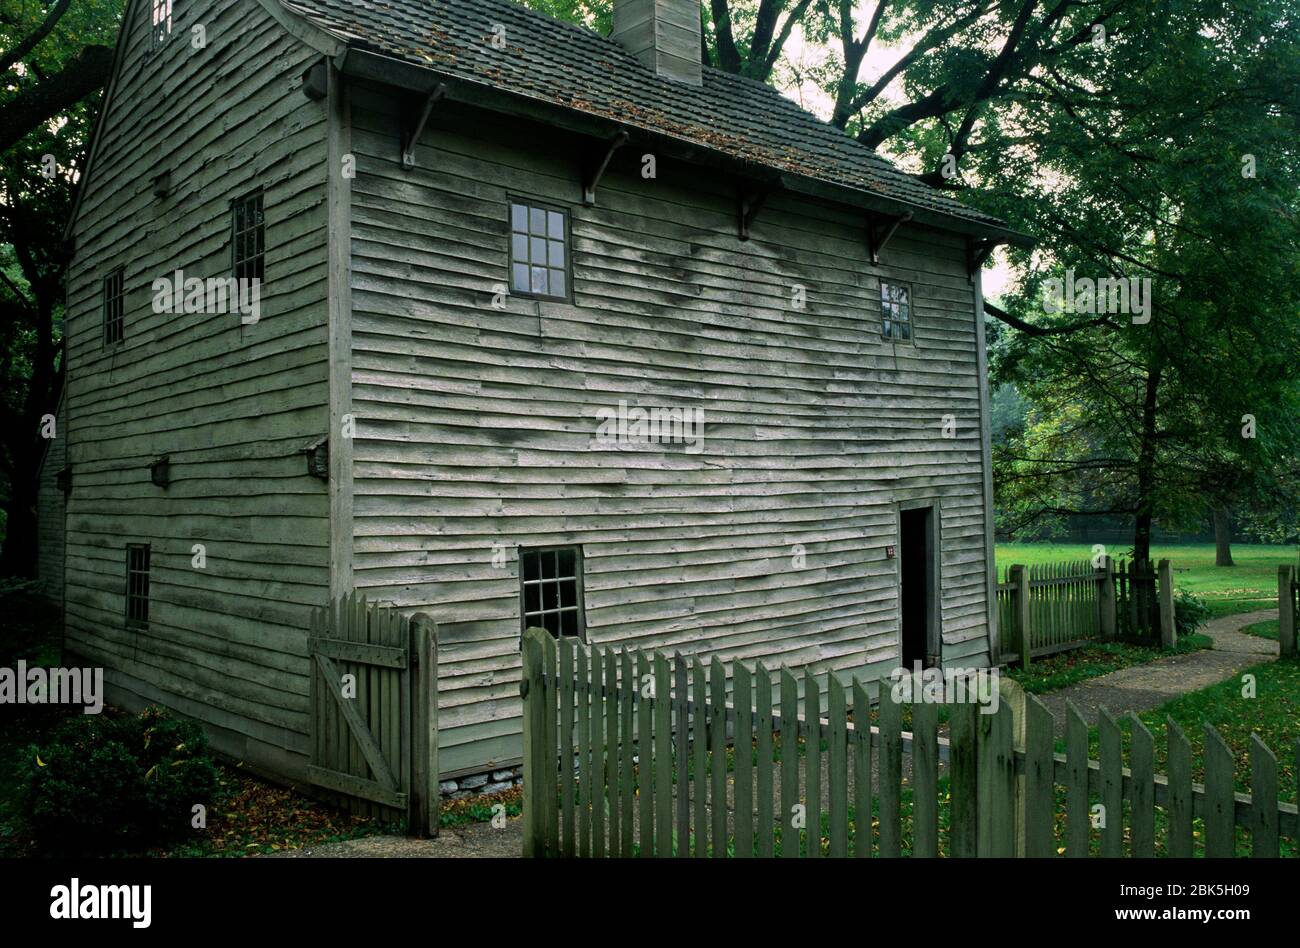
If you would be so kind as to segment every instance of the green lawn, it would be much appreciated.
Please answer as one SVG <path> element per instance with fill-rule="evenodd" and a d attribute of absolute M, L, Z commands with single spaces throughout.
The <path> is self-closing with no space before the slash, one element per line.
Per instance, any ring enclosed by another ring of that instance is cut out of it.
<path fill-rule="evenodd" d="M 1274 640 L 1278 640 L 1280 636 L 1280 621 L 1275 619 L 1273 620 L 1267 620 L 1244 627 L 1241 631 L 1245 633 Z"/>
<path fill-rule="evenodd" d="M 1300 563 L 1300 551 L 1296 546 L 1235 544 L 1232 551 L 1236 566 L 1219 568 L 1214 565 L 1215 552 L 1213 544 L 1153 545 L 1153 559 L 1169 558 L 1175 570 L 1175 585 L 1205 599 L 1213 617 L 1277 607 L 1277 566 Z M 1093 552 L 1090 544 L 1012 543 L 996 545 L 996 560 L 1000 575 L 1012 563 L 1027 565 L 1091 559 Z M 1122 558 L 1129 553 L 1128 545 L 1111 545 L 1107 550 L 1113 557 Z"/>
<path fill-rule="evenodd" d="M 1204 781 L 1204 725 L 1212 725 L 1233 753 L 1235 760 L 1235 782 L 1238 792 L 1251 793 L 1250 737 L 1256 733 L 1277 758 L 1279 799 L 1295 804 L 1300 786 L 1300 661 L 1284 660 L 1252 666 L 1223 682 L 1189 693 L 1138 716 L 1155 739 L 1155 772 L 1164 774 L 1167 751 L 1166 721 L 1171 719 L 1182 730 L 1192 747 L 1193 781 Z M 1163 809 L 1157 809 L 1157 856 L 1163 853 L 1166 818 Z M 1237 827 L 1237 855 L 1250 855 L 1250 835 L 1246 829 Z M 1131 739 L 1131 717 L 1120 718 L 1126 767 Z M 1090 757 L 1096 760 L 1099 748 L 1097 728 L 1090 730 Z M 1199 817 L 1194 822 L 1196 854 L 1200 855 L 1203 824 Z M 1283 855 L 1295 855 L 1296 842 L 1283 838 Z M 1243 694 L 1246 675 L 1254 677 L 1254 693 Z M 1063 742 L 1058 742 L 1057 751 L 1064 751 Z M 1098 841 L 1098 834 L 1092 833 L 1094 846 Z"/>

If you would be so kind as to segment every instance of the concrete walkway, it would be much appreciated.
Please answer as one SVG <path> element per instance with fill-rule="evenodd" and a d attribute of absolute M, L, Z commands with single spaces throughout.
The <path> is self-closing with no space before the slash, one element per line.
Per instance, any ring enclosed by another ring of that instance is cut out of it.
<path fill-rule="evenodd" d="M 1278 657 L 1278 642 L 1239 632 L 1242 627 L 1277 617 L 1276 609 L 1214 618 L 1200 631 L 1213 640 L 1213 647 L 1159 659 L 1143 665 L 1129 667 L 1039 696 L 1055 718 L 1057 737 L 1064 735 L 1067 700 L 1073 701 L 1090 725 L 1097 723 L 1101 706 L 1117 716 L 1130 711 L 1144 711 L 1158 706 L 1182 694 L 1200 689 L 1232 677 L 1244 668 Z"/>

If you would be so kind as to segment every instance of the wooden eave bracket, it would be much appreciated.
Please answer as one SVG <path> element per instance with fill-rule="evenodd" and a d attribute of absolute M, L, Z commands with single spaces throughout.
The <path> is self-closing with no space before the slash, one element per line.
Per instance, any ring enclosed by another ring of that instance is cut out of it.
<path fill-rule="evenodd" d="M 629 140 L 629 135 L 627 131 L 621 130 L 607 143 L 603 156 L 584 177 L 583 184 L 583 205 L 591 206 L 595 204 L 596 190 L 616 151 Z"/>
<path fill-rule="evenodd" d="M 868 247 L 870 259 L 873 264 L 878 264 L 880 254 L 902 224 L 911 221 L 914 213 L 909 211 L 901 215 L 890 217 L 879 217 L 871 214 L 867 215 L 867 228 Z"/>
<path fill-rule="evenodd" d="M 414 148 L 422 133 L 434 106 L 446 96 L 447 90 L 445 83 L 439 83 L 425 98 L 414 122 L 410 121 L 411 115 L 403 114 L 401 141 L 401 164 L 403 168 L 415 168 Z"/>
<path fill-rule="evenodd" d="M 758 212 L 763 205 L 767 197 L 766 191 L 748 191 L 743 189 L 739 192 L 738 201 L 738 235 L 740 240 L 747 241 L 750 236 L 750 230 Z"/>
<path fill-rule="evenodd" d="M 999 241 L 992 239 L 969 239 L 967 243 L 967 258 L 968 280 L 973 283 L 975 277 Z"/>

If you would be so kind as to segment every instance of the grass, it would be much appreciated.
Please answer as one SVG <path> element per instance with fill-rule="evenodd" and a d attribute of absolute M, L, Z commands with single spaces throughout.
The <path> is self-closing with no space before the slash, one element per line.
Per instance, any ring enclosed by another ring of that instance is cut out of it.
<path fill-rule="evenodd" d="M 1215 553 L 1214 544 L 1153 545 L 1152 559 L 1169 558 L 1174 569 L 1176 586 L 1205 599 L 1213 617 L 1277 607 L 1277 566 L 1300 563 L 1300 549 L 1293 545 L 1238 544 L 1232 548 L 1235 567 L 1218 567 L 1214 565 Z M 1094 553 L 1090 544 L 1011 543 L 996 545 L 996 560 L 1000 571 L 1011 564 L 1033 565 L 1091 558 Z M 1130 549 L 1122 545 L 1108 547 L 1107 552 L 1117 558 L 1126 556 Z"/>
<path fill-rule="evenodd" d="M 1277 758 L 1279 800 L 1296 804 L 1300 789 L 1300 662 L 1288 660 L 1263 663 L 1245 669 L 1233 678 L 1181 696 L 1137 716 L 1156 739 L 1155 771 L 1163 774 L 1167 757 L 1166 720 L 1172 720 L 1183 732 L 1192 747 L 1193 782 L 1204 782 L 1205 725 L 1213 726 L 1232 751 L 1235 759 L 1234 780 L 1237 792 L 1251 793 L 1251 735 L 1256 733 Z M 1164 854 L 1165 811 L 1156 808 L 1156 855 Z M 1251 847 L 1250 834 L 1243 827 L 1236 827 L 1236 849 L 1239 856 L 1249 855 Z M 1120 721 L 1126 763 L 1131 743 L 1132 719 L 1128 715 Z M 1090 730 L 1090 757 L 1096 759 L 1099 744 L 1097 729 Z M 1282 838 L 1282 855 L 1296 855 L 1297 842 Z M 1197 846 L 1203 839 L 1203 823 L 1198 817 L 1192 825 Z M 1253 691 L 1243 683 L 1253 680 Z"/>
<path fill-rule="evenodd" d="M 1028 692 L 1038 694 L 1054 691 L 1085 680 L 1102 676 L 1123 668 L 1144 664 L 1174 654 L 1183 654 L 1211 647 L 1213 641 L 1204 635 L 1194 634 L 1181 637 L 1173 650 L 1121 642 L 1100 642 L 1082 648 L 1033 661 L 1029 669 L 1012 668 L 1004 672 Z"/>
<path fill-rule="evenodd" d="M 1246 626 L 1241 629 L 1242 632 L 1259 637 L 1275 640 L 1280 639 L 1280 621 L 1276 619 L 1271 620 L 1267 620 Z"/>

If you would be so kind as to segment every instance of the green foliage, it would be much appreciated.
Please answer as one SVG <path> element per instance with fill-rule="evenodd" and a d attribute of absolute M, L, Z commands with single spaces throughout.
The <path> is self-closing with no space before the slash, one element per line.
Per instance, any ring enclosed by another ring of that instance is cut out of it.
<path fill-rule="evenodd" d="M 1174 597 L 1175 631 L 1179 641 L 1191 635 L 1206 624 L 1210 616 L 1210 609 L 1204 600 L 1188 590 L 1176 588 Z"/>
<path fill-rule="evenodd" d="M 43 745 L 30 747 L 22 806 L 23 816 L 43 852 L 66 855 L 135 851 L 179 839 L 190 832 L 193 805 L 209 805 L 217 785 L 217 770 L 207 750 L 207 741 L 197 724 L 168 716 L 159 708 L 150 708 L 135 716 L 77 715 L 64 722 Z"/>
<path fill-rule="evenodd" d="M 36 581 L 0 577 L 0 616 L 5 617 L 0 627 L 0 666 L 12 667 L 18 658 L 24 659 L 29 663 L 52 664 L 57 657 L 59 645 L 57 635 L 60 625 L 60 610 L 42 596 L 40 584 Z"/>
<path fill-rule="evenodd" d="M 1138 0 L 1109 21 L 1106 44 L 1083 43 L 1063 58 L 1015 114 L 1016 122 L 975 155 L 976 177 L 989 189 L 974 199 L 1041 239 L 1038 249 L 1011 255 L 1025 271 L 1007 309 L 1051 336 L 1012 332 L 993 350 L 995 380 L 1015 384 L 1032 406 L 1020 431 L 1011 430 L 995 451 L 997 493 L 1007 521 L 1027 523 L 1037 516 L 1079 511 L 1149 516 L 1169 528 L 1201 523 L 1213 507 L 1253 504 L 1289 481 L 1300 453 L 1300 387 L 1294 353 L 1300 350 L 1300 256 L 1300 177 L 1294 145 L 1300 126 L 1300 29 L 1290 5 L 1266 0 L 1228 6 L 1215 0 L 1168 4 Z M 1044 312 L 1044 284 L 1069 268 L 1079 277 L 1134 276 L 1151 279 L 1151 322 L 1134 325 L 1126 314 L 1094 321 L 1086 314 Z M 1246 415 L 1255 419 L 1256 436 L 1242 435 Z"/>

